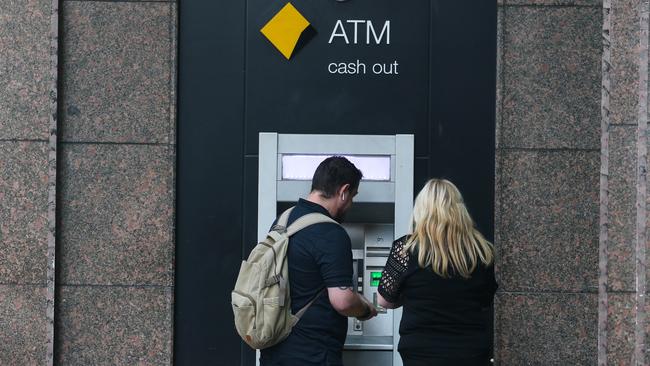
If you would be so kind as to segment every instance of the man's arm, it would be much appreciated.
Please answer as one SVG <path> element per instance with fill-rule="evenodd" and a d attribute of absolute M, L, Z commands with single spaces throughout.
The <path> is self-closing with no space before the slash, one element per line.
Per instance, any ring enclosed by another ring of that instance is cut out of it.
<path fill-rule="evenodd" d="M 361 320 L 367 320 L 377 315 L 377 309 L 371 304 L 360 294 L 353 292 L 352 287 L 328 287 L 328 294 L 330 302 L 335 310 L 344 316 L 351 317 L 364 318 Z"/>

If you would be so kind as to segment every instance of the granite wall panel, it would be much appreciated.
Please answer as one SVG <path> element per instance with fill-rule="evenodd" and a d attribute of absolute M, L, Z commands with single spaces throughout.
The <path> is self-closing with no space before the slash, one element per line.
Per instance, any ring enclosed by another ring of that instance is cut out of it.
<path fill-rule="evenodd" d="M 500 284 L 495 313 L 495 350 L 498 365 L 589 365 L 597 363 L 598 312 L 599 186 L 600 157 L 602 24 L 603 15 L 602 2 L 597 0 L 504 0 L 500 9 L 498 43 L 497 91 L 496 224 L 497 278 Z"/>
<path fill-rule="evenodd" d="M 50 71 L 50 19 L 52 2 L 48 0 L 2 0 L 0 6 L 0 86 L 0 139 L 48 140 L 50 106 L 49 93 Z"/>
<path fill-rule="evenodd" d="M 496 50 L 497 48 L 496 75 L 496 100 L 495 129 L 496 127 L 495 136 L 495 142 L 497 150 L 502 146 L 501 135 L 501 130 L 503 115 L 502 111 L 503 101 L 503 85 L 504 81 L 503 68 L 503 47 L 504 39 L 503 41 L 504 34 L 503 30 L 504 26 L 504 10 L 502 6 L 497 7 L 497 43 Z M 498 165 L 495 170 L 498 171 Z"/>
<path fill-rule="evenodd" d="M 149 287 L 118 287 L 62 286 L 58 294 L 57 339 L 56 347 L 57 365 L 108 365 L 112 366 L 149 365 L 172 365 L 172 329 L 170 325 L 172 321 L 172 292 L 171 288 Z"/>
<path fill-rule="evenodd" d="M 54 225 L 54 218 L 48 214 L 48 193 L 55 184 L 55 179 L 50 180 L 48 170 L 57 157 L 49 155 L 48 142 L 51 138 L 51 122 L 56 109 L 56 78 L 56 33 L 52 31 L 55 27 L 58 13 L 56 2 L 51 0 L 5 0 L 0 2 L 0 365 L 50 365 L 49 355 L 52 327 L 48 319 L 48 243 L 49 227 Z"/>
<path fill-rule="evenodd" d="M 503 121 L 501 135 L 502 147 L 521 148 L 574 148 L 595 149 L 599 147 L 601 64 L 601 47 L 600 31 L 602 24 L 602 10 L 597 7 L 542 7 L 510 6 L 505 8 L 503 72 L 504 76 L 503 105 Z"/>
<path fill-rule="evenodd" d="M 638 11 L 640 0 L 629 0 L 625 1 L 611 1 L 611 33 L 610 60 L 611 64 L 610 75 L 610 124 L 636 124 L 638 114 L 639 66 L 639 15 Z"/>
<path fill-rule="evenodd" d="M 598 261 L 598 183 L 599 153 L 590 151 L 500 151 L 500 205 L 498 235 L 498 271 L 502 291 L 597 291 Z"/>
<path fill-rule="evenodd" d="M 47 256 L 47 207 L 48 159 L 46 142 L 16 142 L 6 141 L 0 143 L 0 203 L 0 262 L 0 284 L 36 284 L 44 286 L 46 282 Z"/>
<path fill-rule="evenodd" d="M 635 249 L 636 211 L 636 126 L 621 126 L 611 125 L 609 133 L 609 194 L 608 219 L 609 223 L 608 236 L 608 291 L 633 291 L 635 286 Z"/>
<path fill-rule="evenodd" d="M 607 157 L 609 164 L 604 170 L 608 188 L 607 193 L 608 200 L 603 203 L 606 214 L 603 220 L 606 224 L 607 260 L 607 265 L 600 275 L 607 281 L 607 290 L 600 293 L 601 302 L 605 304 L 606 311 L 600 317 L 606 317 L 607 327 L 600 335 L 602 340 L 599 364 L 634 365 L 648 364 L 650 345 L 648 318 L 649 304 L 646 299 L 648 271 L 646 264 L 649 258 L 648 244 L 645 235 L 649 223 L 647 215 L 648 202 L 646 175 L 647 163 L 645 153 L 648 98 L 648 41 L 647 36 L 649 25 L 648 13 L 650 9 L 648 1 L 632 0 L 628 1 L 615 0 L 605 2 L 604 10 L 611 15 L 610 45 L 604 42 L 605 56 L 611 55 L 610 73 L 603 78 L 603 87 L 610 102 L 603 117 L 610 119 L 603 129 L 603 152 Z"/>
<path fill-rule="evenodd" d="M 173 61 L 175 52 L 173 48 L 175 33 L 175 4 L 162 2 L 106 2 L 77 1 L 63 3 L 63 60 L 62 87 L 63 101 L 61 109 L 62 131 L 62 141 L 162 143 L 173 143 L 174 118 L 172 114 L 175 82 L 171 78 L 175 74 Z"/>
<path fill-rule="evenodd" d="M 646 228 L 646 243 L 645 247 L 646 255 L 646 281 L 650 281 L 650 266 L 647 264 L 650 264 L 650 181 L 646 181 L 646 194 L 645 198 L 646 202 L 645 208 L 646 212 Z M 650 165 L 650 154 L 646 154 L 646 170 Z M 646 138 L 646 151 L 650 151 L 650 139 Z M 646 282 L 646 293 L 650 295 L 650 287 Z M 650 336 L 647 343 L 650 349 Z M 646 319 L 648 319 L 648 315 L 646 315 Z M 646 353 L 646 354 L 650 355 L 650 352 Z M 637 135 L 640 132 L 636 131 Z M 634 127 L 633 125 L 628 127 Z M 646 129 L 646 135 L 648 132 Z M 638 190 L 636 194 L 639 194 Z M 648 173 L 645 175 L 648 176 Z"/>
<path fill-rule="evenodd" d="M 46 307 L 46 286 L 36 286 L 0 285 L 0 365 L 14 366 L 27 365 L 41 365 L 45 362 L 46 350 L 46 319 L 45 315 Z"/>
<path fill-rule="evenodd" d="M 62 8 L 61 134 L 59 201 L 59 285 L 57 294 L 56 355 L 58 365 L 170 365 L 172 361 L 174 214 L 176 33 L 176 1 L 64 1 Z"/>
<path fill-rule="evenodd" d="M 597 358 L 596 349 L 597 323 L 597 294 L 577 293 L 536 293 L 520 294 L 500 293 L 497 297 L 497 313 L 495 317 L 499 325 L 499 331 L 497 347 L 497 364 L 502 365 L 595 365 Z"/>
<path fill-rule="evenodd" d="M 628 292 L 623 293 L 619 292 L 609 292 L 608 297 L 607 346 L 606 355 L 606 360 L 608 365 L 629 365 L 634 364 L 633 360 L 634 348 L 636 338 L 635 334 L 637 310 L 636 294 Z M 650 320 L 646 316 L 645 324 L 640 327 L 645 333 L 646 340 L 650 338 Z M 648 360 L 650 353 L 650 345 L 646 341 L 643 348 L 645 353 L 646 360 Z M 650 311 L 650 304 L 646 302 L 644 309 L 646 315 Z"/>
<path fill-rule="evenodd" d="M 56 339 L 56 363 L 64 365 L 172 365 L 173 302 L 175 133 L 176 83 L 176 5 L 174 1 L 138 1 L 64 1 L 62 7 L 61 128 L 58 199 L 60 203 L 59 216 L 59 240 Z"/>
<path fill-rule="evenodd" d="M 107 145 L 63 144 L 60 162 L 61 181 L 60 186 L 61 215 L 60 230 L 60 281 L 64 284 L 143 285 L 172 285 L 173 274 L 172 261 L 174 248 L 173 221 L 174 194 L 173 189 L 174 150 L 171 146 L 139 145 Z"/>
<path fill-rule="evenodd" d="M 636 314 L 635 305 L 636 305 L 634 293 L 612 293 L 608 295 L 607 334 L 607 363 L 613 365 L 624 365 L 631 364 L 634 347 L 635 334 L 634 323 Z"/>

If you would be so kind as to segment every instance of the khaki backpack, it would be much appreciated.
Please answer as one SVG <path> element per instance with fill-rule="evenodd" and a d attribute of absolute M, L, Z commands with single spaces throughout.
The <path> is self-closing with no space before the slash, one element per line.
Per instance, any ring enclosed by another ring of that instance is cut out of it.
<path fill-rule="evenodd" d="M 295 315 L 291 313 L 291 299 L 289 289 L 287 250 L 290 237 L 297 232 L 311 225 L 319 223 L 337 223 L 332 219 L 320 213 L 313 213 L 302 216 L 286 228 L 289 215 L 294 208 L 290 208 L 282 214 L 267 236 L 265 240 L 257 244 L 247 259 L 242 262 L 235 287 L 231 294 L 231 302 L 234 314 L 236 330 L 243 340 L 251 347 L 255 349 L 262 349 L 273 346 L 286 338 L 308 308 L 322 292 L 321 291 L 304 307 L 298 311 Z"/>

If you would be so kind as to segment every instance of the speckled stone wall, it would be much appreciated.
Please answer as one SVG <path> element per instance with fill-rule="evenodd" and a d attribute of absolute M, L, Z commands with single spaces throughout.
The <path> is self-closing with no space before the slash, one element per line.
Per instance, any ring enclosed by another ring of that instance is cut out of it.
<path fill-rule="evenodd" d="M 50 143 L 56 144 L 56 130 L 51 128 L 56 124 L 56 20 L 58 16 L 56 2 L 49 0 L 5 0 L 0 2 L 0 212 L 0 365 L 22 365 L 51 364 L 52 334 L 51 316 L 53 292 L 48 290 L 48 286 L 53 286 L 53 280 L 48 277 L 48 248 L 55 245 L 49 229 L 54 226 L 53 218 L 54 196 L 47 193 L 55 187 L 56 175 L 50 175 L 50 167 L 56 172 L 56 157 L 50 155 Z"/>
<path fill-rule="evenodd" d="M 650 6 L 647 0 L 607 0 L 604 4 L 603 41 L 602 126 L 602 147 L 600 236 L 599 351 L 599 365 L 646 365 L 650 362 L 648 333 L 650 329 L 647 315 L 650 310 L 650 304 L 644 299 L 647 292 L 647 179 L 648 63 L 648 14 Z"/>
<path fill-rule="evenodd" d="M 168 365 L 172 363 L 173 299 L 175 134 L 176 6 L 174 1 L 64 1 L 61 7 L 60 140 L 58 197 L 59 201 L 58 284 L 56 296 L 56 363 L 62 365 Z"/>
<path fill-rule="evenodd" d="M 496 298 L 495 331 L 496 362 L 501 365 L 593 365 L 597 363 L 598 312 L 600 123 L 601 119 L 602 2 L 598 0 L 565 1 L 543 0 L 506 0 L 499 3 L 498 38 L 496 223 L 497 273 L 500 288 Z"/>

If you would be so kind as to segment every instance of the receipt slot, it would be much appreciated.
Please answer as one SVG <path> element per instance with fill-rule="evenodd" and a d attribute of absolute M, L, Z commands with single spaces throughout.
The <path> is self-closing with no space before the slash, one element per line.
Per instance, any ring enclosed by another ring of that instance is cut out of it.
<path fill-rule="evenodd" d="M 379 366 L 402 366 L 401 358 L 397 352 L 399 322 L 401 318 L 401 309 L 393 310 L 380 308 L 377 303 L 379 280 L 390 251 L 393 240 L 407 233 L 413 202 L 414 135 L 320 135 L 260 133 L 259 138 L 258 203 L 258 239 L 262 240 L 266 235 L 268 228 L 279 213 L 295 204 L 299 198 L 307 197 L 311 187 L 311 179 L 319 163 L 331 155 L 345 156 L 361 170 L 364 176 L 360 184 L 358 192 L 343 224 L 352 241 L 354 289 L 379 307 L 378 316 L 368 321 L 362 322 L 349 317 L 347 335 L 343 353 L 343 361 L 346 366 L 374 365 Z"/>

